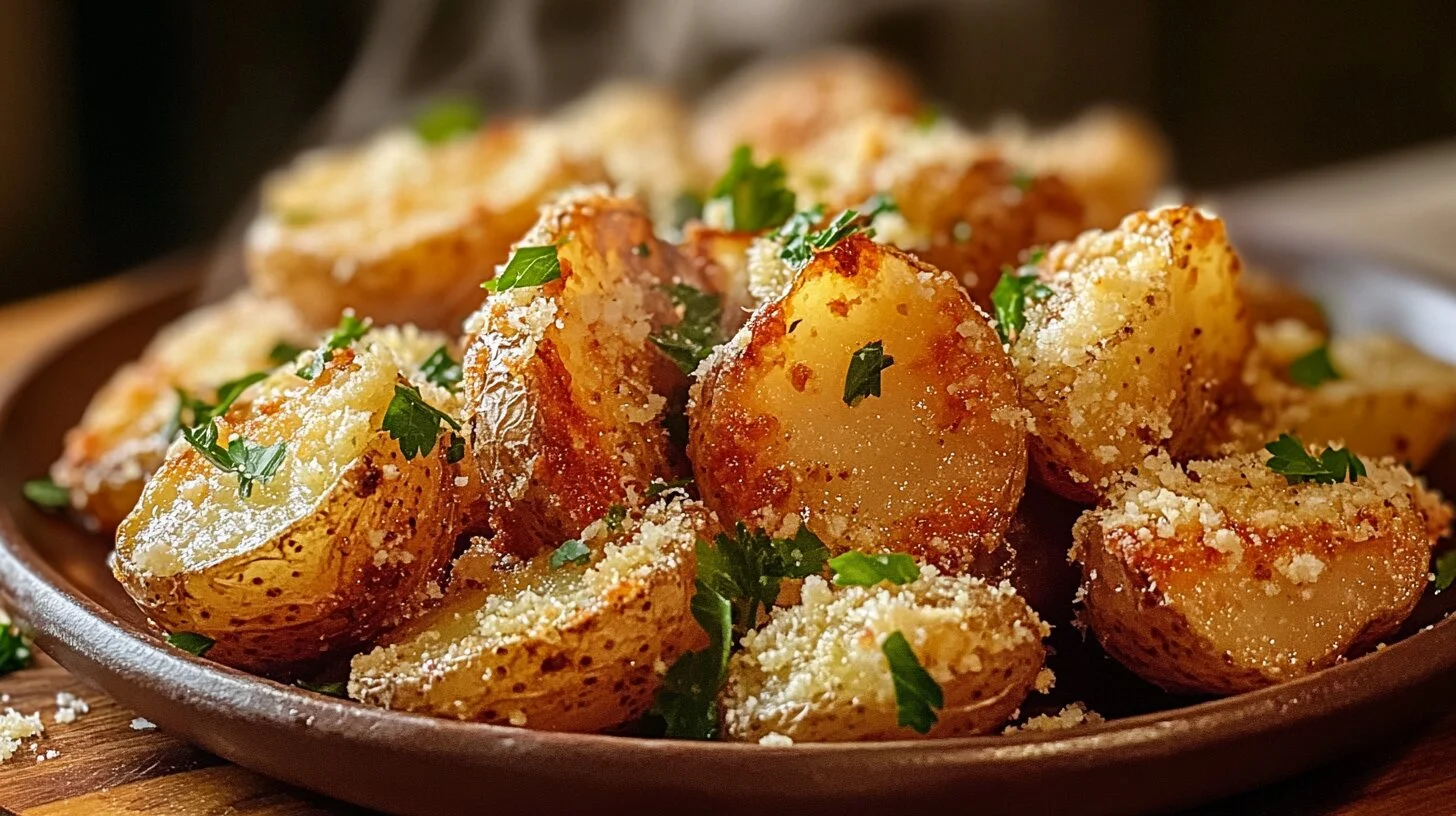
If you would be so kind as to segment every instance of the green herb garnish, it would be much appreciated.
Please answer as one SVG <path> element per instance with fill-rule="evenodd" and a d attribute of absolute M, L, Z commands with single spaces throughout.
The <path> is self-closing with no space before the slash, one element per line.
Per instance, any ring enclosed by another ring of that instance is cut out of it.
<path fill-rule="evenodd" d="M 479 128 L 484 119 L 484 113 L 480 105 L 471 100 L 458 98 L 438 99 L 418 113 L 413 122 L 415 133 L 428 144 L 438 144 L 475 131 Z"/>
<path fill-rule="evenodd" d="M 293 685 L 304 690 L 327 696 L 339 698 L 347 698 L 347 683 L 339 681 L 315 683 L 303 680 L 296 680 Z"/>
<path fill-rule="evenodd" d="M 1315 388 L 1325 382 L 1342 379 L 1330 358 L 1328 345 L 1321 345 L 1296 359 L 1289 365 L 1289 376 L 1292 381 L 1305 388 Z"/>
<path fill-rule="evenodd" d="M 914 557 L 904 554 L 868 554 L 856 551 L 849 551 L 829 560 L 828 564 L 834 574 L 833 583 L 839 586 L 872 586 L 885 581 L 899 586 L 919 578 L 920 571 Z"/>
<path fill-rule="evenodd" d="M 265 483 L 275 476 L 283 461 L 286 451 L 286 443 L 280 442 L 270 445 L 260 445 L 242 436 L 233 436 L 225 449 L 217 443 L 218 429 L 214 420 L 209 418 L 204 425 L 182 428 L 182 437 L 205 458 L 225 473 L 237 474 L 240 497 L 250 498 L 254 483 Z"/>
<path fill-rule="evenodd" d="M 646 499 L 652 499 L 669 492 L 678 491 L 685 493 L 688 486 L 693 485 L 695 480 L 690 477 L 669 481 L 655 479 L 650 483 L 645 492 Z"/>
<path fill-rule="evenodd" d="M 686 284 L 676 283 L 659 287 L 669 295 L 675 306 L 681 309 L 682 319 L 676 324 L 664 327 L 651 335 L 650 340 L 685 373 L 692 374 L 714 348 L 726 340 L 719 324 L 722 311 L 720 295 L 704 292 Z"/>
<path fill-rule="evenodd" d="M 940 686 L 923 667 L 902 632 L 897 630 L 885 639 L 881 648 L 888 662 L 896 696 L 898 725 L 908 727 L 922 734 L 928 733 L 938 720 L 937 711 L 944 707 L 944 696 Z"/>
<path fill-rule="evenodd" d="M 462 370 L 460 362 L 451 357 L 447 347 L 442 345 L 427 358 L 420 366 L 420 371 L 427 381 L 435 385 L 453 392 L 457 390 L 462 377 Z"/>
<path fill-rule="evenodd" d="M 482 284 L 482 288 L 492 292 L 500 292 L 518 288 L 541 285 L 561 278 L 561 269 L 556 245 L 546 246 L 525 246 L 517 248 L 500 274 Z"/>
<path fill-rule="evenodd" d="M 1031 173 L 1023 169 L 1019 169 L 1012 173 L 1010 181 L 1020 192 L 1025 193 L 1029 191 L 1033 185 L 1036 177 Z"/>
<path fill-rule="evenodd" d="M 932 103 L 926 103 L 915 113 L 914 122 L 916 128 L 921 131 L 927 131 L 933 128 L 942 118 L 943 114 L 939 107 Z"/>
<path fill-rule="evenodd" d="M 692 615 L 708 636 L 709 644 L 705 649 L 682 654 L 667 671 L 651 712 L 665 723 L 664 735 L 670 738 L 708 740 L 716 738 L 718 730 L 718 713 L 717 698 L 724 681 L 732 639 L 732 611 L 729 601 L 699 578 L 695 583 L 695 593 L 691 602 Z"/>
<path fill-rule="evenodd" d="M 730 166 L 709 192 L 709 200 L 727 201 L 728 229 L 741 232 L 756 232 L 776 227 L 784 223 L 794 212 L 795 194 L 786 187 L 786 176 L 781 161 L 775 159 L 763 165 L 755 165 L 750 147 L 743 145 L 735 149 L 731 157 Z"/>
<path fill-rule="evenodd" d="M 675 229 L 680 231 L 688 221 L 701 219 L 703 208 L 703 198 L 692 191 L 683 191 L 673 200 L 673 224 Z"/>
<path fill-rule="evenodd" d="M 199 657 L 203 657 L 214 646 L 214 640 L 198 633 L 182 631 L 170 633 L 166 638 L 167 643 L 182 650 Z"/>
<path fill-rule="evenodd" d="M 1004 344 L 1011 344 L 1026 326 L 1025 308 L 1028 301 L 1042 300 L 1052 295 L 1052 290 L 1040 281 L 1035 271 L 1024 272 L 1003 266 L 1001 278 L 991 292 L 991 299 L 996 321 L 996 329 Z"/>
<path fill-rule="evenodd" d="M 894 365 L 894 358 L 884 354 L 882 341 L 877 340 L 867 344 L 853 354 L 846 374 L 843 398 L 845 404 L 854 407 L 867 396 L 881 396 L 881 372 Z"/>
<path fill-rule="evenodd" d="M 407 461 L 419 455 L 427 455 L 433 450 L 443 425 L 457 432 L 461 426 L 453 417 L 427 403 L 415 386 L 396 383 L 394 396 L 386 410 L 381 426 L 391 437 L 399 442 L 400 448 Z M 452 437 L 446 456 L 453 455 L 455 437 Z M 463 439 L 460 446 L 460 452 L 463 457 Z"/>
<path fill-rule="evenodd" d="M 294 360 L 302 353 L 304 349 L 287 341 L 279 341 L 269 352 L 269 360 L 276 365 L 282 365 Z"/>
<path fill-rule="evenodd" d="M 761 530 L 751 531 L 740 521 L 732 534 L 723 533 L 716 536 L 712 545 L 698 541 L 698 578 L 730 602 L 733 608 L 735 638 L 740 637 L 756 624 L 759 606 L 768 607 L 777 599 L 782 578 L 798 579 L 821 573 L 830 554 L 822 541 L 805 526 L 801 525 L 793 538 L 783 539 L 771 538 Z"/>
<path fill-rule="evenodd" d="M 650 257 L 651 253 L 650 247 L 647 243 L 643 242 L 637 244 L 632 248 L 632 252 L 635 256 L 643 258 Z"/>
<path fill-rule="evenodd" d="M 603 517 L 603 521 L 606 527 L 609 532 L 616 532 L 620 530 L 627 515 L 627 509 L 624 505 L 618 504 L 614 504 L 609 507 L 606 513 Z"/>
<path fill-rule="evenodd" d="M 368 319 L 359 319 L 351 312 L 345 312 L 341 317 L 340 322 L 323 344 L 315 351 L 309 363 L 296 370 L 297 376 L 307 380 L 314 380 L 332 358 L 333 352 L 347 347 L 367 334 L 373 323 Z"/>
<path fill-rule="evenodd" d="M 25 498 L 39 507 L 49 510 L 63 509 L 70 505 L 70 496 L 68 488 L 58 485 L 50 476 L 27 481 L 22 486 L 22 493 Z"/>
<path fill-rule="evenodd" d="M 1437 592 L 1443 591 L 1451 587 L 1456 581 L 1456 548 L 1451 548 L 1436 558 L 1434 564 L 1434 586 Z"/>
<path fill-rule="evenodd" d="M 793 214 L 773 236 L 783 245 L 779 257 L 794 270 L 801 269 L 808 264 L 816 253 L 832 248 L 850 235 L 862 231 L 872 235 L 870 225 L 879 214 L 898 212 L 898 206 L 889 195 L 881 193 L 873 196 L 857 209 L 848 209 L 842 212 L 822 230 L 813 229 L 825 216 L 822 204 Z"/>
<path fill-rule="evenodd" d="M 7 620 L 4 626 L 0 626 L 0 676 L 25 668 L 31 665 L 34 653 L 31 645 L 21 632 L 20 628 Z"/>
<path fill-rule="evenodd" d="M 1367 474 L 1366 467 L 1357 456 L 1344 448 L 1328 448 L 1317 458 L 1309 453 L 1302 442 L 1296 437 L 1282 433 L 1277 440 L 1266 445 L 1265 449 L 1273 456 L 1265 463 L 1271 470 L 1284 476 L 1289 484 L 1312 482 L 1322 484 L 1335 484 L 1347 480 L 1352 483 Z"/>
<path fill-rule="evenodd" d="M 549 559 L 549 566 L 553 569 L 559 569 L 568 564 L 584 564 L 590 561 L 591 551 L 582 541 L 575 539 L 571 539 L 566 541 L 552 552 Z"/>

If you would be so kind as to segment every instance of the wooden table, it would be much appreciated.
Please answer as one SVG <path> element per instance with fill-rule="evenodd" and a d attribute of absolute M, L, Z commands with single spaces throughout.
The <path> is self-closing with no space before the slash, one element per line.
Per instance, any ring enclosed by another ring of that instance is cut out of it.
<path fill-rule="evenodd" d="M 42 656 L 35 667 L 0 679 L 0 691 L 21 712 L 40 711 L 48 726 L 38 750 L 56 749 L 57 757 L 37 764 L 27 748 L 0 768 L 0 811 L 31 816 L 251 814 L 278 816 L 360 813 L 364 811 L 291 788 L 237 767 L 153 730 L 133 730 L 131 714 Z M 1456 142 L 1354 166 L 1213 197 L 1223 207 L 1290 233 L 1333 238 L 1456 272 Z M 1456 708 L 1421 731 L 1270 788 L 1197 809 L 1197 816 L 1316 814 L 1347 816 L 1380 816 L 1456 812 Z M 120 278 L 0 310 L 0 382 L 32 353 L 104 313 L 114 298 L 146 282 Z M 52 724 L 56 693 L 79 693 L 92 709 L 72 724 Z"/>

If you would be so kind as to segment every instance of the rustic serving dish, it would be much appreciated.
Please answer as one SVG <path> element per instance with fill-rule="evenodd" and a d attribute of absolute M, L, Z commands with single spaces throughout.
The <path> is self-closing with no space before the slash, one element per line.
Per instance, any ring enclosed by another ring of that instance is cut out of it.
<path fill-rule="evenodd" d="M 1084 700 L 1112 721 L 1074 730 L 928 742 L 769 747 L 538 732 L 433 719 L 337 701 L 242 673 L 171 649 L 151 630 L 105 566 L 110 542 L 31 506 L 21 497 L 20 484 L 43 473 L 93 391 L 163 323 L 190 305 L 196 289 L 181 280 L 133 303 L 120 303 L 112 315 L 32 364 L 0 400 L 0 583 L 7 605 L 34 630 L 39 645 L 70 669 L 167 731 L 248 768 L 354 803 L 405 814 L 441 814 L 488 808 L 492 813 L 646 810 L 653 812 L 777 811 L 838 814 L 851 807 L 903 812 L 954 811 L 1081 814 L 1146 812 L 1186 805 L 1268 783 L 1409 727 L 1433 710 L 1446 707 L 1456 664 L 1456 592 L 1428 593 L 1397 641 L 1386 648 L 1302 680 L 1220 701 L 1179 698 L 1161 693 L 1120 668 L 1069 626 L 1072 574 L 1060 556 L 1075 507 L 1038 493 L 1037 523 L 1020 528 L 1025 569 L 1040 570 L 1043 597 L 1030 598 L 1054 625 L 1058 690 L 1037 706 L 1052 710 L 1072 699 Z M 1251 263 L 1289 278 L 1322 301 L 1340 330 L 1392 330 L 1447 361 L 1456 358 L 1456 285 L 1408 269 L 1358 257 L 1245 241 L 1240 246 Z M 1432 485 L 1456 496 L 1456 445 L 1447 444 L 1427 469 Z"/>

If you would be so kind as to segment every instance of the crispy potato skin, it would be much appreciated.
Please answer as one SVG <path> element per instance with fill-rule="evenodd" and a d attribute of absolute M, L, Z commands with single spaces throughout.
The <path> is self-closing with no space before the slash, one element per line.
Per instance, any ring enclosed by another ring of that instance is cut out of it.
<path fill-rule="evenodd" d="M 454 330 L 484 299 L 480 286 L 506 258 L 513 242 L 535 221 L 538 207 L 547 196 L 569 184 L 602 179 L 600 167 L 575 159 L 538 124 L 507 122 L 488 127 L 478 134 L 430 148 L 409 134 L 388 133 L 357 149 L 306 156 L 268 181 L 264 207 L 248 232 L 246 254 L 252 287 L 260 293 L 285 299 L 319 329 L 335 324 L 342 309 L 351 308 L 381 324 L 412 323 L 423 327 Z"/>
<path fill-rule="evenodd" d="M 1249 342 L 1249 328 L 1236 284 L 1242 265 L 1227 241 L 1222 221 L 1190 207 L 1175 207 L 1129 216 L 1116 231 L 1092 231 L 1049 251 L 1038 272 L 1051 295 L 1027 300 L 1025 325 L 1010 347 L 1021 382 L 1023 402 L 1035 418 L 1031 447 L 1032 473 L 1040 483 L 1071 499 L 1094 502 L 1103 486 L 1160 447 L 1182 458 L 1197 452 L 1209 421 L 1236 382 Z"/>
<path fill-rule="evenodd" d="M 164 435 L 178 407 L 174 387 L 210 398 L 212 390 L 228 380 L 275 366 L 268 353 L 281 341 L 308 346 L 314 338 L 299 316 L 285 303 L 242 292 L 216 304 L 196 309 L 162 330 L 137 361 L 119 368 L 91 401 L 79 424 L 67 433 L 63 453 L 51 470 L 52 479 L 70 490 L 73 506 L 102 530 L 113 530 L 135 505 L 146 479 L 163 463 L 170 440 Z"/>
<path fill-rule="evenodd" d="M 704 364 L 690 409 L 690 456 L 703 499 L 723 520 L 790 534 L 802 520 L 834 550 L 860 549 L 911 552 L 950 570 L 962 569 L 998 544 L 1024 487 L 1026 432 L 1009 363 L 996 335 L 953 278 L 857 234 L 811 260 L 784 297 L 757 310 L 740 332 Z M 876 339 L 895 363 L 883 372 L 881 397 L 867 397 L 851 408 L 842 399 L 851 355 Z"/>
<path fill-rule="evenodd" d="M 525 558 L 574 536 L 614 504 L 630 504 L 656 478 L 675 478 L 678 466 L 662 421 L 667 411 L 685 400 L 686 376 L 650 343 L 650 333 L 680 318 L 659 285 L 680 279 L 706 289 L 695 270 L 674 248 L 652 236 L 652 224 L 636 202 L 589 190 L 550 207 L 522 245 L 558 244 L 561 278 L 541 286 L 494 294 L 471 323 L 472 336 L 464 359 L 463 400 L 474 459 L 487 498 L 490 527 L 508 550 Z M 633 248 L 648 246 L 645 256 Z"/>
<path fill-rule="evenodd" d="M 1328 336 L 1331 330 L 1324 309 L 1317 301 L 1298 289 L 1277 279 L 1253 270 L 1245 270 L 1239 281 L 1240 289 L 1245 303 L 1250 324 L 1257 326 L 1272 324 L 1287 320 L 1294 320 L 1308 327 L 1319 335 Z"/>
<path fill-rule="evenodd" d="M 292 494 L 305 489 L 306 472 L 280 487 L 281 477 L 254 487 L 252 498 L 230 503 L 221 491 L 237 492 L 236 478 L 223 474 L 186 443 L 178 443 L 118 531 L 113 572 L 150 620 L 165 631 L 193 631 L 216 641 L 207 658 L 250 671 L 289 678 L 360 646 L 424 605 L 426 586 L 438 581 L 452 553 L 457 506 L 453 484 L 458 469 L 445 461 L 444 445 L 407 462 L 397 442 L 377 427 L 398 375 L 396 368 L 361 367 L 353 350 L 340 351 L 312 384 L 285 386 L 229 413 L 219 439 L 240 433 L 260 444 L 287 443 L 288 469 L 330 455 L 330 424 L 342 422 L 334 405 L 317 410 L 325 395 L 356 377 L 389 377 L 374 392 L 383 402 L 350 407 L 370 414 L 348 462 L 334 462 L 340 473 L 321 492 L 300 501 Z M 289 511 L 272 527 L 260 519 L 280 505 Z"/>
<path fill-rule="evenodd" d="M 390 635 L 382 646 L 353 660 L 350 696 L 368 704 L 444 717 L 559 731 L 597 731 L 634 719 L 648 711 L 660 682 L 657 667 L 706 642 L 689 609 L 696 572 L 695 539 L 712 531 L 712 518 L 697 503 L 674 501 L 630 513 L 620 534 L 595 524 L 582 538 L 593 553 L 590 568 L 569 566 L 551 569 L 546 554 L 524 564 L 508 559 L 497 562 L 481 588 L 450 592 L 444 605 Z"/>
<path fill-rule="evenodd" d="M 1074 556 L 1082 563 L 1086 619 L 1108 652 L 1145 679 L 1178 693 L 1234 694 L 1289 680 L 1355 656 L 1394 632 L 1411 611 L 1426 587 L 1432 547 L 1450 525 L 1451 509 L 1407 471 L 1389 461 L 1366 461 L 1371 475 L 1353 484 L 1291 486 L 1263 464 L 1268 455 L 1252 453 L 1220 461 L 1190 463 L 1185 472 L 1164 456 L 1150 457 L 1124 487 L 1111 493 L 1102 508 L 1087 511 L 1074 527 Z"/>

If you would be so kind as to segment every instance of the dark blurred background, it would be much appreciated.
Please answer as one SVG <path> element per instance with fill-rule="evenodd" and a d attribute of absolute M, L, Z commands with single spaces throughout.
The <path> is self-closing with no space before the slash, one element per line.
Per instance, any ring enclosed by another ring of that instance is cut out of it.
<path fill-rule="evenodd" d="M 1177 152 L 1179 177 L 1193 189 L 1218 188 L 1456 136 L 1456 4 L 1433 0 L 1393 3 L 1080 1 L 796 0 L 741 0 L 705 5 L 712 41 L 678 49 L 661 47 L 672 32 L 654 30 L 653 0 L 503 0 L 531 10 L 541 69 L 527 101 L 545 106 L 570 97 L 607 73 L 667 74 L 688 93 L 701 89 L 761 51 L 779 52 L 830 39 L 868 45 L 904 62 L 951 111 L 974 123 L 1013 109 L 1040 123 L 1053 123 L 1097 102 L 1116 102 L 1141 110 L 1164 128 Z M 309 124 L 344 77 L 366 32 L 374 4 L 360 0 L 253 0 L 249 2 L 0 0 L 0 302 L 84 281 L 214 238 L 262 173 L 307 143 Z M 428 41 L 436 54 L 468 48 L 478 4 L 444 0 Z"/>

